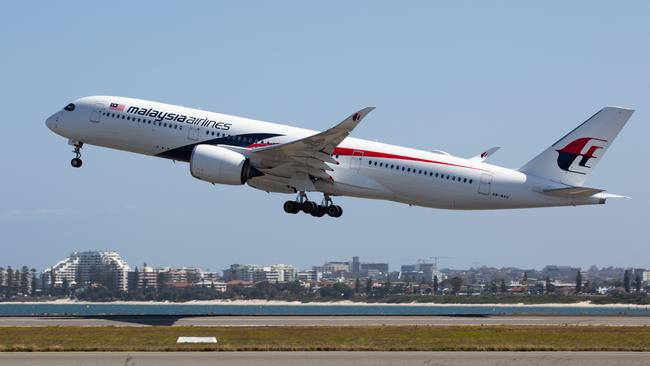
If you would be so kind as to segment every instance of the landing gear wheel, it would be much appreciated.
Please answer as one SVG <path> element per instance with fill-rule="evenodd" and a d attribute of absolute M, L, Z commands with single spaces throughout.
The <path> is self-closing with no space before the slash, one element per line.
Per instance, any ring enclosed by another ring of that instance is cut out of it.
<path fill-rule="evenodd" d="M 79 158 L 73 158 L 71 161 L 71 166 L 75 168 L 79 168 L 81 167 L 83 163 L 81 159 Z"/>
<path fill-rule="evenodd" d="M 315 217 L 322 217 L 325 215 L 326 211 L 326 207 L 322 206 L 323 205 L 318 205 L 316 211 L 312 212 L 311 215 Z"/>
<path fill-rule="evenodd" d="M 287 213 L 291 214 L 295 214 L 299 212 L 300 210 L 300 203 L 299 203 L 295 201 L 286 201 L 283 206 L 284 211 Z"/>
<path fill-rule="evenodd" d="M 74 145 L 74 150 L 72 151 L 75 155 L 75 158 L 72 159 L 71 162 L 72 167 L 76 168 L 80 168 L 81 167 L 83 163 L 81 159 L 81 149 L 83 146 L 83 142 L 75 142 Z"/>
<path fill-rule="evenodd" d="M 331 205 L 327 207 L 327 214 L 331 217 L 338 217 L 342 216 L 343 211 L 341 207 L 337 205 Z"/>
<path fill-rule="evenodd" d="M 315 202 L 311 201 L 304 201 L 302 205 L 302 210 L 304 213 L 311 214 L 318 210 L 318 206 Z"/>

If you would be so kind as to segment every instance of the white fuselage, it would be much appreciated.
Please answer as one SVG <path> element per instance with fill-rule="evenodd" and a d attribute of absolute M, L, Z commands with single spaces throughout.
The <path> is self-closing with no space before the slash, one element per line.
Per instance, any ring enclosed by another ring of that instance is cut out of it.
<path fill-rule="evenodd" d="M 333 156 L 340 164 L 328 164 L 333 170 L 327 173 L 332 177 L 332 182 L 314 182 L 315 190 L 326 194 L 388 200 L 426 207 L 450 209 L 496 209 L 559 206 L 604 203 L 603 199 L 596 196 L 577 199 L 554 197 L 540 193 L 544 190 L 567 187 L 562 184 L 525 174 L 519 171 L 439 153 L 419 150 L 353 138 L 346 138 L 336 149 Z M 178 106 L 136 99 L 110 96 L 95 96 L 75 100 L 73 111 L 61 110 L 47 119 L 47 126 L 58 134 L 76 142 L 188 162 L 194 147 L 200 144 L 252 147 L 286 143 L 318 133 L 310 130 Z M 290 175 L 277 168 L 272 176 L 266 175 L 250 179 L 248 184 L 258 189 L 283 192 L 272 187 L 289 186 Z"/>

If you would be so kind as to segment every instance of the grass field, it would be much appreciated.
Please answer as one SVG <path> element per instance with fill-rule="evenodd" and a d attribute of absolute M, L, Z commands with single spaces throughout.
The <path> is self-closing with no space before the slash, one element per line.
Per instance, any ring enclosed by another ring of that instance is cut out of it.
<path fill-rule="evenodd" d="M 539 351 L 650 351 L 650 327 L 552 326 L 370 326 L 351 327 L 318 327 L 0 327 L 0 351 L 204 351 L 208 350 L 223 351 L 314 351 L 319 350 L 416 351 Z M 219 343 L 212 345 L 176 345 L 178 336 L 216 336 Z"/>

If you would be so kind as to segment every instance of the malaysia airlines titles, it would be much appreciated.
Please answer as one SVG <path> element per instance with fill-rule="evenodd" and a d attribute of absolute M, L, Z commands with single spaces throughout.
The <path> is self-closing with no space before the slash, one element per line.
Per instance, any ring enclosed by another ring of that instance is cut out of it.
<path fill-rule="evenodd" d="M 127 109 L 127 113 L 150 117 L 155 119 L 156 121 L 160 121 L 164 120 L 173 121 L 195 125 L 202 127 L 219 129 L 220 130 L 230 130 L 232 124 L 230 123 L 214 121 L 207 118 L 199 118 L 180 114 L 163 112 L 150 108 L 142 108 L 135 106 L 131 106 Z"/>

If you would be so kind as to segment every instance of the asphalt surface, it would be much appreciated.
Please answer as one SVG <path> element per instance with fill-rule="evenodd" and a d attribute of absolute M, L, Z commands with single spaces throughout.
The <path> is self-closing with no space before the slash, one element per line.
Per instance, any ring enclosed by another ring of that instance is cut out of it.
<path fill-rule="evenodd" d="M 101 366 L 109 366 L 116 365 L 131 366 L 212 365 L 245 365 L 249 366 L 268 365 L 334 366 L 339 365 L 376 366 L 401 365 L 453 365 L 457 366 L 470 365 L 476 366 L 531 365 L 541 366 L 556 365 L 600 366 L 605 365 L 650 365 L 650 353 L 632 352 L 210 352 L 188 352 L 184 353 L 172 352 L 130 353 L 77 353 L 55 352 L 53 353 L 0 353 L 0 365 L 9 366 L 43 365 L 52 366 L 94 365 Z"/>
<path fill-rule="evenodd" d="M 595 325 L 618 326 L 650 326 L 650 317 L 628 316 L 500 316 L 478 317 L 422 316 L 212 316 L 190 317 L 142 316 L 127 316 L 121 317 L 113 316 L 103 318 L 89 317 L 0 317 L 0 326 L 156 326 L 233 326 L 237 327 L 252 326 L 348 326 L 371 325 L 575 325 L 580 326 Z"/>

